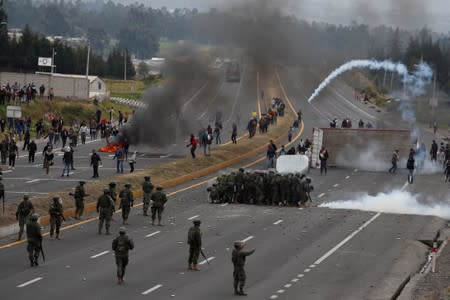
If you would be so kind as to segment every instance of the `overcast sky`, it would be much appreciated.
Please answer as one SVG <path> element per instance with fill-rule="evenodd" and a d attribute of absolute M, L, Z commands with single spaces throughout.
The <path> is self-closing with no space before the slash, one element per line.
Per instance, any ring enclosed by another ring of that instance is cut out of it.
<path fill-rule="evenodd" d="M 307 20 L 312 20 L 323 21 L 338 24 L 349 24 L 352 20 L 373 25 L 379 25 L 383 24 L 403 27 L 409 29 L 414 29 L 427 26 L 436 31 L 447 33 L 450 31 L 450 0 L 341 0 L 272 0 L 273 3 L 282 3 L 282 7 L 287 11 Z M 213 7 L 219 7 L 230 6 L 230 3 L 248 2 L 251 0 L 115 0 L 116 2 L 129 3 L 141 2 L 152 7 L 158 7 L 165 6 L 169 8 L 185 7 L 192 8 L 197 8 L 201 10 L 208 10 Z"/>

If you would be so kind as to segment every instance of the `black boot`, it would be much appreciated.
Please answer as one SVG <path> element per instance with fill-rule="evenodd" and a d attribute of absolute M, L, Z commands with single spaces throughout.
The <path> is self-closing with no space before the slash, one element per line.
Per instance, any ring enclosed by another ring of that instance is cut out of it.
<path fill-rule="evenodd" d="M 247 296 L 247 294 L 242 290 L 244 289 L 240 289 L 239 294 L 241 296 Z"/>

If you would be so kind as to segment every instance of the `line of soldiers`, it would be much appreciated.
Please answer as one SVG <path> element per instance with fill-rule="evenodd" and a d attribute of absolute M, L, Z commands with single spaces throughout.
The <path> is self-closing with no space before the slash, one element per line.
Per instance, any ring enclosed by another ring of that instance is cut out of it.
<path fill-rule="evenodd" d="M 314 188 L 311 182 L 311 178 L 298 174 L 281 175 L 271 171 L 267 173 L 263 172 L 256 172 L 252 173 L 246 172 L 241 168 L 239 172 L 235 172 L 217 177 L 217 182 L 207 189 L 211 203 L 239 203 L 263 205 L 305 206 L 308 201 L 312 201 L 310 194 Z"/>
<path fill-rule="evenodd" d="M 39 216 L 34 213 L 34 207 L 30 200 L 28 195 L 24 195 L 23 200 L 18 206 L 16 214 L 20 227 L 19 240 L 23 233 L 24 226 L 26 222 L 27 249 L 31 267 L 38 266 L 38 259 L 41 253 L 45 262 L 42 246 L 43 236 L 38 222 Z M 115 260 L 117 268 L 117 284 L 123 284 L 125 271 L 129 261 L 129 251 L 134 248 L 134 241 L 127 236 L 125 227 L 120 227 L 118 236 L 112 241 L 112 248 L 115 254 Z M 101 234 L 104 222 L 106 229 L 106 234 L 110 234 L 110 222 L 115 209 L 116 189 L 116 183 L 110 182 L 109 188 L 105 188 L 103 195 L 98 198 L 96 209 L 99 214 L 99 234 Z M 254 250 L 247 252 L 243 250 L 244 243 L 239 241 L 234 243 L 234 249 L 232 253 L 234 288 L 235 294 L 245 296 L 244 288 L 246 277 L 244 268 L 246 256 L 253 254 Z M 156 192 L 152 193 L 153 186 L 148 175 L 142 185 L 144 193 L 144 205 L 147 203 L 144 213 L 148 210 L 148 205 L 152 203 L 152 225 L 158 214 L 158 225 L 161 225 L 162 212 L 168 197 L 162 192 L 162 188 L 158 187 Z M 187 242 L 189 246 L 188 270 L 200 271 L 198 261 L 200 254 L 207 260 L 202 250 L 202 235 L 200 227 L 201 221 L 196 219 L 188 232 Z M 55 231 L 58 240 L 62 221 L 65 221 L 62 203 L 60 196 L 54 196 L 49 208 L 50 222 L 50 238 L 52 238 Z M 125 222 L 128 218 L 129 210 L 128 206 L 132 206 L 131 184 L 125 184 L 125 188 L 120 193 L 122 213 Z M 83 213 L 85 192 L 84 187 L 85 181 L 80 181 L 73 195 L 77 204 L 75 218 L 79 219 Z M 123 210 L 125 206 L 125 216 Z"/>

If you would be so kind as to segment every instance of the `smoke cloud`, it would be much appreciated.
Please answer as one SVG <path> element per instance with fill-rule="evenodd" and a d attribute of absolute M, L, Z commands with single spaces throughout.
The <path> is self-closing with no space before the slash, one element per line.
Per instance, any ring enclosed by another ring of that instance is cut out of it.
<path fill-rule="evenodd" d="M 355 199 L 330 202 L 319 205 L 321 207 L 325 207 L 335 209 L 352 209 L 356 210 L 380 212 L 387 213 L 420 215 L 435 216 L 450 220 L 450 206 L 447 202 L 428 199 L 422 195 L 414 194 L 407 191 L 395 190 L 387 193 L 380 193 L 373 196 L 366 193 L 357 195 Z M 446 196 L 444 200 L 449 199 Z"/>

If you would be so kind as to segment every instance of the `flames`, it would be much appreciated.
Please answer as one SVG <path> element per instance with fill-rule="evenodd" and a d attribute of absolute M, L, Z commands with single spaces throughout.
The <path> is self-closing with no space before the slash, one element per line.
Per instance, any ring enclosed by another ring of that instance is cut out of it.
<path fill-rule="evenodd" d="M 106 153 L 115 153 L 122 145 L 118 143 L 112 143 L 108 145 L 99 149 L 99 152 Z"/>

